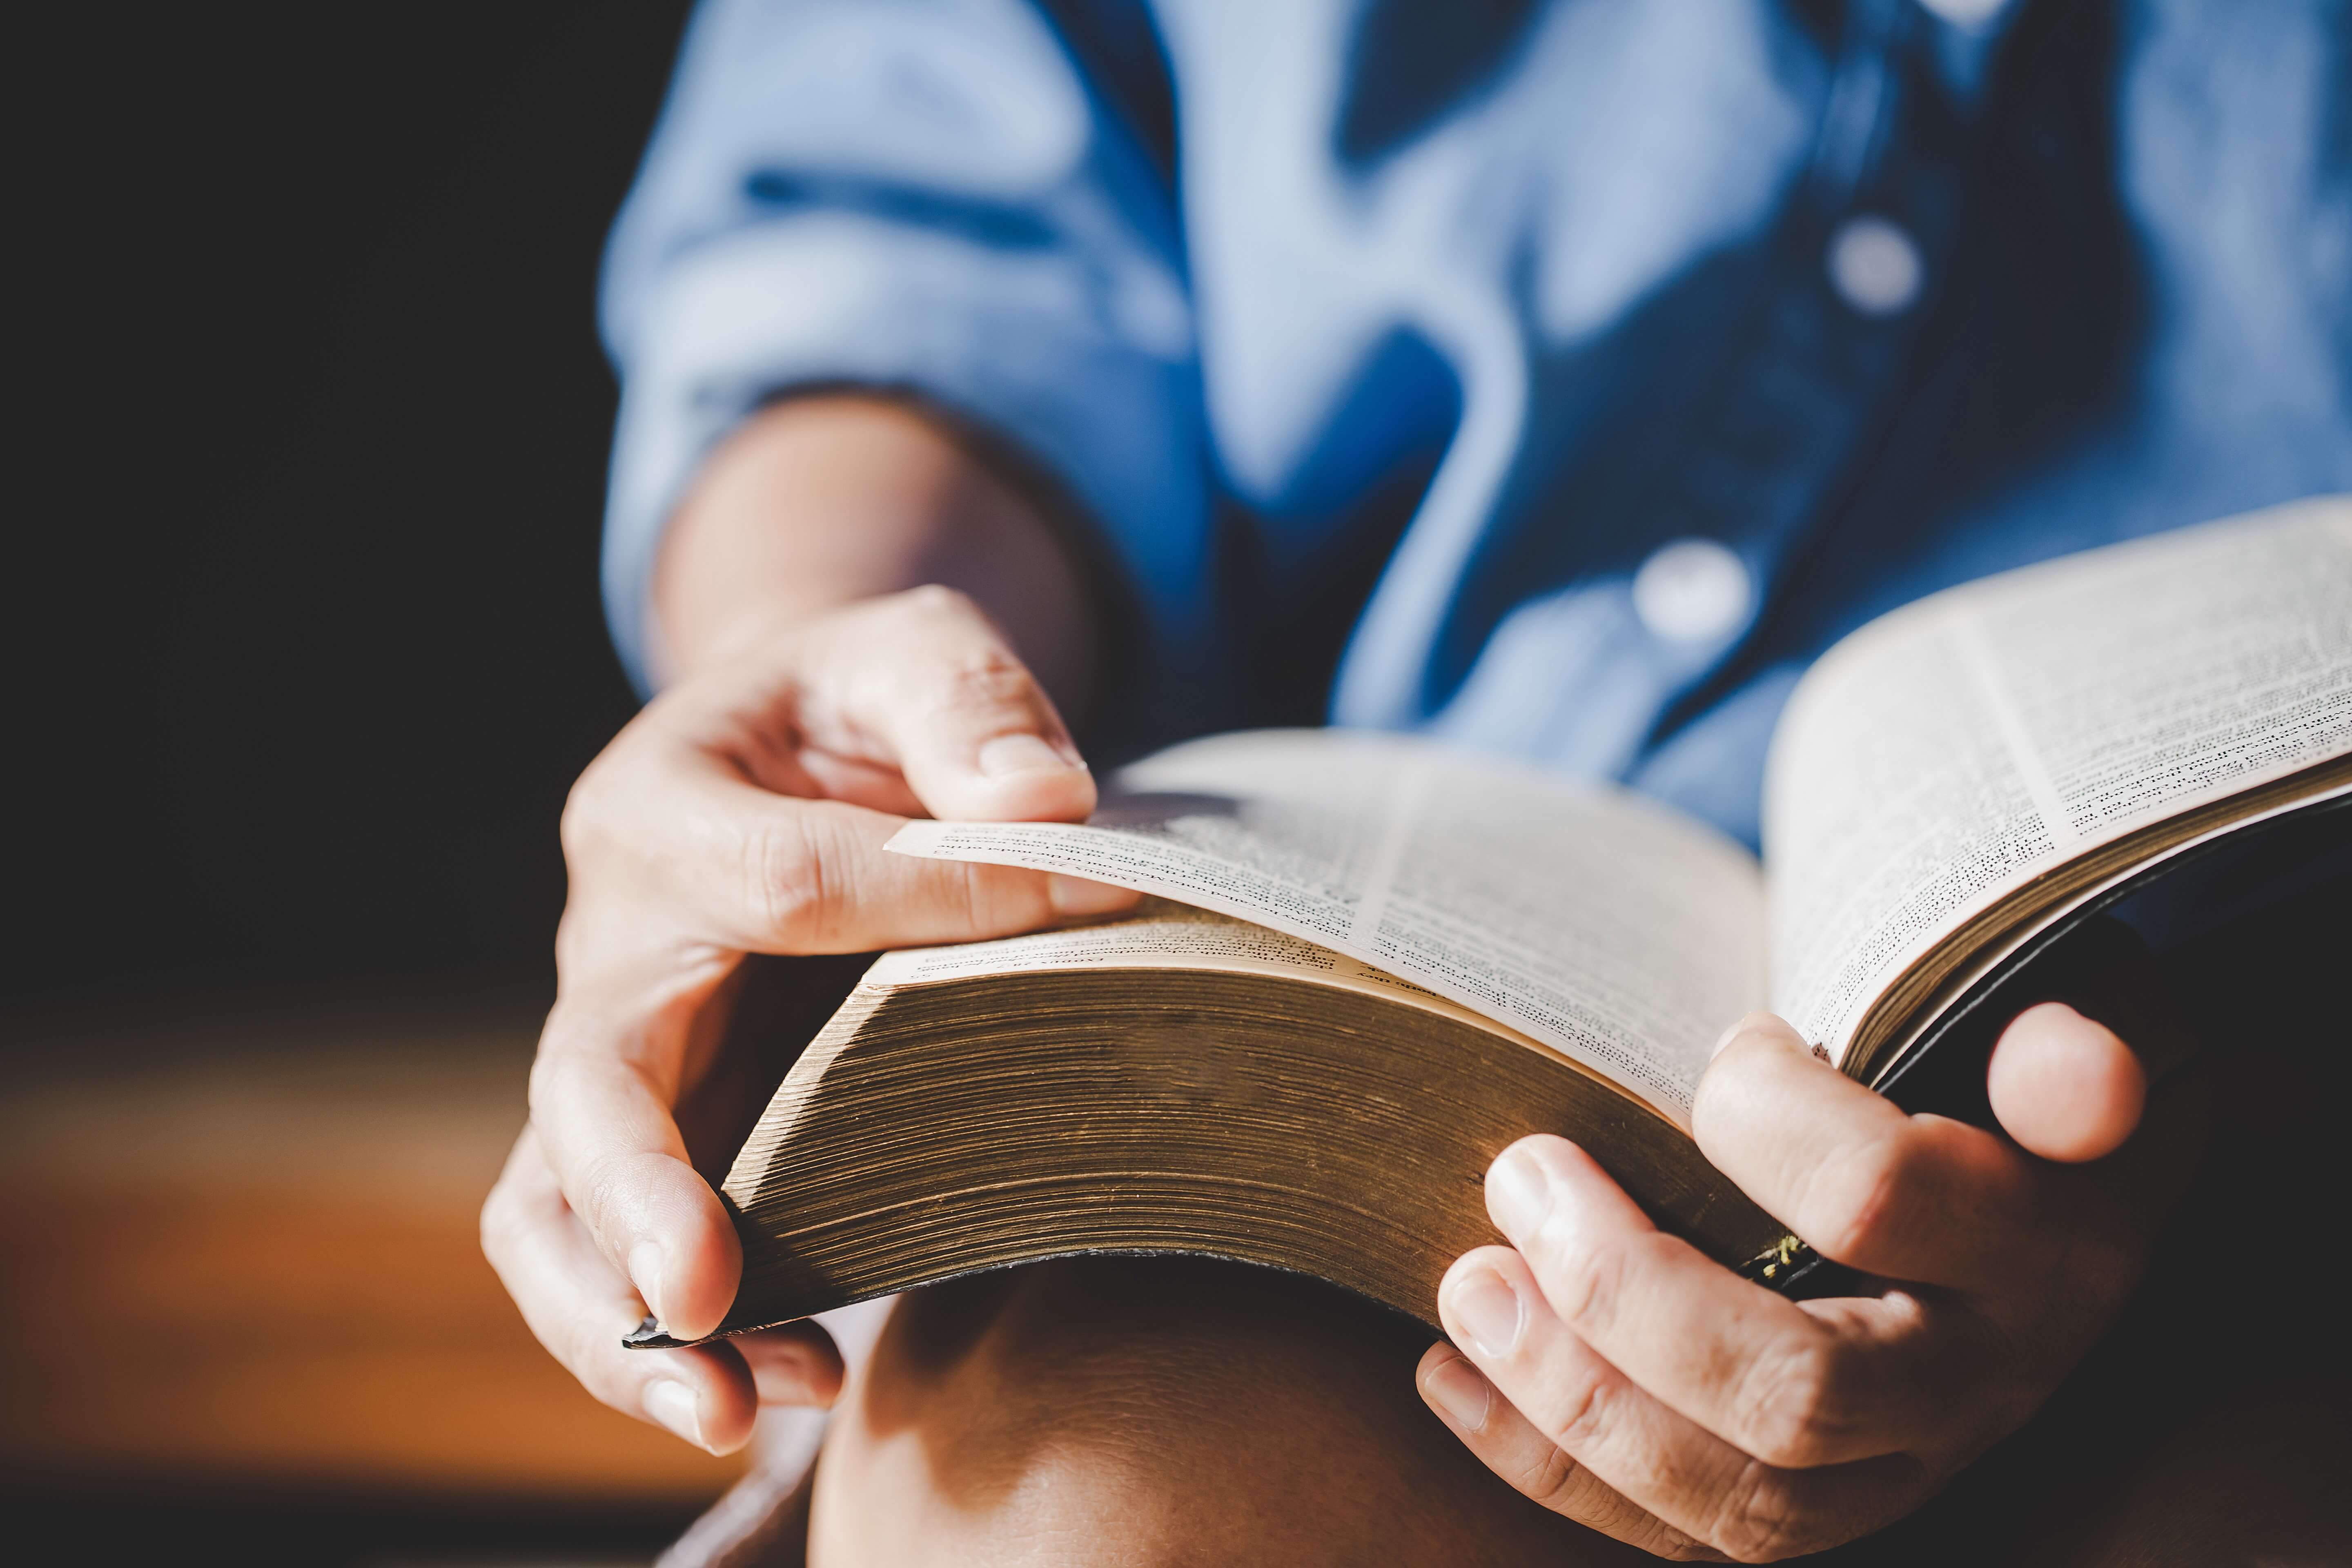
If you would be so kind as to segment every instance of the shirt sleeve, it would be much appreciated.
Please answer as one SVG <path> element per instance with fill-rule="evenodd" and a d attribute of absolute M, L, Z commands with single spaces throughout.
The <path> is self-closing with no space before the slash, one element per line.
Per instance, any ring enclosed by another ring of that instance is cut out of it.
<path fill-rule="evenodd" d="M 1210 519 L 1193 332 L 1171 197 L 1162 178 L 1044 18 L 1019 0 L 706 0 L 688 29 L 669 100 L 606 251 L 600 307 L 604 341 L 623 380 L 603 546 L 604 595 L 616 646 L 640 690 L 646 689 L 650 574 L 665 521 L 708 450 L 760 405 L 798 386 L 862 384 L 915 393 L 995 433 L 1058 479 L 1097 528 L 1142 612 L 1149 658 L 1201 649 L 1207 635 Z"/>

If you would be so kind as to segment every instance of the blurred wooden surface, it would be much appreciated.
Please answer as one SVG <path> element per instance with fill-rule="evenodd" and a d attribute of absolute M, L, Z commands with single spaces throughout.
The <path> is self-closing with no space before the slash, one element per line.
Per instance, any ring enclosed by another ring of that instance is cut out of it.
<path fill-rule="evenodd" d="M 383 1490 L 405 1495 L 690 1505 L 719 1492 L 740 1469 L 595 1404 L 533 1341 L 478 1251 L 476 1211 L 523 1118 L 525 1075 L 541 1014 L 527 998 L 437 1005 L 315 997 L 0 1016 L 0 1258 L 11 1321 L 0 1351 L 0 1463 L 87 1485 L 114 1474 L 163 1480 Z"/>

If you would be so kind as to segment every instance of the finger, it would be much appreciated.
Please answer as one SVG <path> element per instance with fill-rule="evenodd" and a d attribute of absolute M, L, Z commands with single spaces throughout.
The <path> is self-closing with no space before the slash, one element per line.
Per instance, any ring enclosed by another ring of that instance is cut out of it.
<path fill-rule="evenodd" d="M 1924 1468 L 1906 1456 L 1890 1456 L 1815 1469 L 1790 1470 L 1766 1465 L 1654 1399 L 1584 1342 L 1553 1313 L 1520 1255 L 1507 1248 L 1486 1247 L 1459 1258 L 1441 1284 L 1439 1303 L 1445 1328 L 1464 1354 L 1535 1429 L 1604 1485 L 1675 1531 L 1742 1561 L 1769 1560 L 1851 1538 L 1903 1510 L 1924 1488 Z"/>
<path fill-rule="evenodd" d="M 1996 1043 L 1988 1067 L 1987 1087 L 1992 1108 L 2004 1131 L 2026 1150 L 2045 1159 L 2074 1163 L 2101 1158 L 2120 1147 L 2137 1127 L 2147 1094 L 2147 1075 L 2137 1056 L 2115 1032 L 2062 1003 L 2050 1002 L 2026 1009 L 2011 1023 Z"/>
<path fill-rule="evenodd" d="M 735 1337 L 725 1342 L 740 1355 L 749 1367 L 761 1405 L 830 1407 L 838 1396 L 846 1373 L 843 1357 L 830 1334 L 817 1322 L 803 1321 Z"/>
<path fill-rule="evenodd" d="M 1096 805 L 1095 783 L 1054 704 L 992 623 L 965 595 L 936 585 L 890 596 L 829 620 L 802 650 L 798 721 L 810 742 L 822 751 L 894 763 L 926 809 L 938 817 L 977 820 L 1083 820 Z"/>
<path fill-rule="evenodd" d="M 541 1344 L 598 1400 L 625 1414 L 657 1424 L 713 1453 L 731 1452 L 749 1439 L 757 1401 L 753 1373 L 736 1352 L 722 1345 L 659 1352 L 625 1350 L 620 1341 L 642 1319 L 647 1304 L 600 1252 L 566 1203 L 532 1131 L 525 1130 L 485 1205 L 481 1224 L 483 1251 Z"/>
<path fill-rule="evenodd" d="M 1479 1368 L 1451 1343 L 1441 1342 L 1426 1351 L 1416 1371 L 1416 1385 L 1425 1402 L 1482 1463 L 1524 1495 L 1547 1509 L 1619 1541 L 1662 1556 L 1688 1557 L 1697 1544 L 1634 1505 L 1570 1458 L 1496 1391 Z"/>
<path fill-rule="evenodd" d="M 675 897 L 706 919 L 713 941 L 743 950 L 800 953 L 847 952 L 1009 936 L 1071 917 L 1116 911 L 1135 905 L 1140 895 L 1105 883 L 1024 869 L 891 854 L 884 847 L 906 820 L 845 803 L 780 798 L 748 785 L 718 785 L 733 793 L 724 806 L 737 832 L 698 844 L 699 860 L 677 862 Z"/>
<path fill-rule="evenodd" d="M 1520 1254 L 1549 1309 L 1575 1336 L 1648 1394 L 1751 1457 L 1782 1468 L 1817 1467 L 1910 1449 L 1955 1419 L 1950 1403 L 1923 1398 L 1918 1371 L 1927 1323 L 1925 1308 L 1909 1295 L 1844 1301 L 1835 1318 L 1823 1318 L 1717 1265 L 1682 1239 L 1663 1233 L 1582 1149 L 1561 1138 L 1543 1134 L 1516 1142 L 1491 1165 L 1486 1184 L 1489 1213 Z"/>
<path fill-rule="evenodd" d="M 694 1168 L 670 1110 L 677 1093 L 675 1052 L 662 1050 L 648 1026 L 597 1017 L 586 1005 L 561 1000 L 551 1016 L 530 1077 L 531 1123 L 541 1150 L 565 1201 L 605 1259 L 627 1279 L 667 1332 L 686 1340 L 708 1334 L 719 1325 L 733 1299 L 740 1271 L 740 1244 L 719 1198 Z"/>
<path fill-rule="evenodd" d="M 883 847 L 907 819 L 844 801 L 799 798 L 763 787 L 708 750 L 641 748 L 614 767 L 601 760 L 576 786 L 563 814 L 562 836 L 575 889 L 558 935 L 559 964 L 568 986 L 583 977 L 620 997 L 671 988 L 679 963 L 676 944 L 647 941 L 648 928 L 681 931 L 716 952 L 840 952 L 1011 935 L 1068 916 L 1102 913 L 1132 905 L 1139 895 L 1101 883 L 1006 867 L 985 867 L 889 854 Z"/>
<path fill-rule="evenodd" d="M 787 800 L 744 783 L 703 779 L 698 790 L 677 791 L 649 861 L 643 845 L 629 851 L 655 888 L 576 904 L 558 943 L 567 986 L 550 1019 L 531 1076 L 532 1117 L 565 1195 L 609 1258 L 636 1285 L 669 1331 L 687 1339 L 709 1332 L 725 1315 L 740 1275 L 740 1247 L 722 1205 L 693 1167 L 673 1118 L 691 1023 L 741 950 L 790 952 L 845 952 L 1006 935 L 1101 908 L 1103 892 L 1124 903 L 1132 894 L 1040 873 L 888 855 L 882 847 L 903 820 L 837 802 Z M 698 943 L 646 950 L 626 927 L 663 902 L 698 931 Z"/>
<path fill-rule="evenodd" d="M 2034 1176 L 2031 1163 L 1997 1134 L 1939 1116 L 1910 1116 L 1890 1101 L 1813 1058 L 1793 1029 L 1778 1018 L 1757 1013 L 1740 1021 L 1700 1080 L 1693 1109 L 1693 1129 L 1702 1152 L 1754 1200 L 1828 1258 L 1871 1274 L 1958 1287 L 1978 1285 L 2002 1273 L 2013 1239 L 2031 1226 Z"/>

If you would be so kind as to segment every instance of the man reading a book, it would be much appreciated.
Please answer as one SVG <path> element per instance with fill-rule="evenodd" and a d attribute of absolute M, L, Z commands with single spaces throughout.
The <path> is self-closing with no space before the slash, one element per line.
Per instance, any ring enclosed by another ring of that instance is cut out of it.
<path fill-rule="evenodd" d="M 744 1444 L 760 1405 L 830 1398 L 840 1371 L 821 1332 L 793 1329 L 688 1351 L 624 1352 L 619 1339 L 648 1310 L 682 1337 L 711 1330 L 736 1292 L 738 1243 L 677 1108 L 714 1075 L 743 954 L 845 953 L 1011 934 L 1132 901 L 1100 882 L 884 853 L 906 818 L 1077 822 L 1097 801 L 1088 764 L 1211 729 L 1316 721 L 1423 732 L 1646 792 L 1753 844 L 1765 740 L 1805 664 L 1876 612 L 2000 567 L 2352 485 L 2351 19 L 2316 0 L 2251 7 L 1983 0 L 1913 4 L 1113 5 L 976 0 L 909 8 L 711 0 L 607 259 L 604 327 L 625 377 L 605 559 L 615 637 L 652 702 L 583 775 L 563 821 L 572 882 L 527 1130 L 485 1215 L 486 1247 L 539 1337 L 604 1401 L 719 1452 Z M 1693 1124 L 1707 1158 L 1820 1250 L 1876 1281 L 1866 1294 L 1792 1304 L 1664 1237 L 1577 1146 L 1538 1127 L 1486 1178 L 1499 1243 L 1463 1258 L 1433 1306 L 1451 1336 L 1405 1373 L 1427 1408 L 1499 1482 L 1483 1495 L 1442 1465 L 1396 1540 L 1457 1531 L 1460 1561 L 1514 1560 L 1537 1512 L 1657 1553 L 1763 1559 L 1839 1545 L 1901 1519 L 2033 1414 L 2122 1308 L 2179 1183 L 2193 1116 L 2110 1028 L 2054 1005 L 2018 1016 L 1990 1060 L 1997 1131 L 1904 1112 L 1818 1061 L 1774 1018 L 1739 1020 L 1699 1087 Z M 982 1293 L 903 1307 L 816 1486 L 917 1484 L 872 1440 L 895 1397 L 912 1431 L 952 1432 L 971 1405 L 908 1404 L 925 1377 L 1006 1381 L 1040 1321 L 1098 1339 L 1105 1297 L 1082 1271 Z M 1360 1434 L 1368 1499 L 1421 1451 L 1364 1386 L 1381 1340 L 1333 1331 L 1324 1398 L 1286 1373 L 1268 1384 L 1329 1455 Z M 1322 1309 L 1202 1287 L 1243 1366 L 1306 1365 L 1273 1321 Z M 950 1491 L 1025 1475 L 995 1426 L 974 1469 L 914 1467 Z M 1142 1504 L 1076 1465 L 1033 1526 L 1090 1497 Z M 1109 1352 L 1066 1406 L 1082 1413 L 1132 1366 Z"/>

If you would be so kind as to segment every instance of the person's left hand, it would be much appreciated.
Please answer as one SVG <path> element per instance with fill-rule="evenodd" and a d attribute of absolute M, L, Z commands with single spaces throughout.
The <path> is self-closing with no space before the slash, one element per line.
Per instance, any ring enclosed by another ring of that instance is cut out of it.
<path fill-rule="evenodd" d="M 2182 1165 L 2168 1114 L 2134 1137 L 2147 1089 L 2137 1059 L 2111 1031 L 2060 1004 L 2021 1013 L 1997 1044 L 1988 1082 L 2005 1136 L 1938 1116 L 1911 1114 L 1814 1058 L 1785 1022 L 1756 1014 L 1734 1026 L 1699 1087 L 1693 1122 L 1702 1152 L 1759 1204 L 1827 1257 L 1873 1278 L 1864 1295 L 1797 1303 L 1747 1281 L 1655 1227 L 1590 1156 L 1566 1139 L 1538 1134 L 1505 1150 L 1486 1178 L 1488 1213 L 1513 1245 L 1477 1248 L 1455 1261 L 1441 1286 L 1439 1310 L 1454 1343 L 1432 1346 L 1416 1375 L 1424 1398 L 1489 1468 L 1550 1510 L 1663 1556 L 1765 1562 L 1836 1545 L 1901 1518 L 2034 1411 L 2107 1324 L 2136 1281 Z"/>

